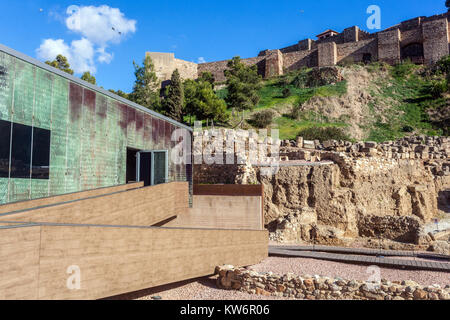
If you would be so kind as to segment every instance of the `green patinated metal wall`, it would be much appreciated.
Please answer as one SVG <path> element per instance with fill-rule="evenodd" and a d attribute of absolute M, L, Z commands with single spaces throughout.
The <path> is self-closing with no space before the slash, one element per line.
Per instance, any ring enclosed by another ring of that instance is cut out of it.
<path fill-rule="evenodd" d="M 0 51 L 0 120 L 51 130 L 50 157 L 50 171 L 48 180 L 5 178 L 0 178 L 0 204 L 39 198 L 122 184 L 126 183 L 126 167 L 127 147 L 142 150 L 169 150 L 169 154 L 175 144 L 171 140 L 172 133 L 177 127 L 173 124 L 101 93 L 82 86 L 63 77 Z M 185 181 L 192 178 L 185 165 L 176 165 L 169 162 L 169 181 Z M 1 136 L 0 143 L 10 143 Z"/>

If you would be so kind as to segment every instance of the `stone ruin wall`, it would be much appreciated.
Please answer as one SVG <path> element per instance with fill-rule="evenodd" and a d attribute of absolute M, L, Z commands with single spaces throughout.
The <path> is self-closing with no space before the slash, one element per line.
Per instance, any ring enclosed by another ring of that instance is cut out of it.
<path fill-rule="evenodd" d="M 196 63 L 186 61 L 178 59 L 176 59 L 174 53 L 169 53 L 147 52 L 145 56 L 150 56 L 155 67 L 155 71 L 158 78 L 163 84 L 171 79 L 172 74 L 177 68 L 180 73 L 181 78 L 185 80 L 188 79 L 194 79 L 198 78 L 198 68 Z"/>
<path fill-rule="evenodd" d="M 283 164 L 273 176 L 261 175 L 261 167 L 248 165 L 196 165 L 194 172 L 194 183 L 255 184 L 264 184 L 264 208 L 265 222 L 269 229 L 271 240 L 283 242 L 309 242 L 338 245 L 349 245 L 362 239 L 370 244 L 370 239 L 382 238 L 388 248 L 403 248 L 411 244 L 425 250 L 434 245 L 433 238 L 424 232 L 422 227 L 443 212 L 448 212 L 450 183 L 450 139 L 446 137 L 435 138 L 411 137 L 397 141 L 378 144 L 373 142 L 357 143 L 330 141 L 323 144 L 312 141 L 273 141 L 280 144 L 280 159 Z"/>
<path fill-rule="evenodd" d="M 430 286 L 422 285 L 410 280 L 406 281 L 390 281 L 383 279 L 379 282 L 364 281 L 358 280 L 348 280 L 336 277 L 335 279 L 329 277 L 305 275 L 300 276 L 292 273 L 283 275 L 278 274 L 257 272 L 249 268 L 236 268 L 230 265 L 225 266 L 218 266 L 215 271 L 217 278 L 216 283 L 219 288 L 226 290 L 234 290 L 263 296 L 295 299 L 318 300 L 428 300 L 450 300 L 450 286 L 446 285 L 443 289 L 440 285 L 434 285 Z"/>

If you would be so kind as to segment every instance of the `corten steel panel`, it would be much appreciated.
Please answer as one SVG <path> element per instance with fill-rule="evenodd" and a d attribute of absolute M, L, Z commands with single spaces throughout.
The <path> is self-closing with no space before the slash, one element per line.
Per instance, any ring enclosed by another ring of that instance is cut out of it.
<path fill-rule="evenodd" d="M 31 182 L 31 194 L 30 199 L 35 199 L 47 197 L 49 196 L 49 180 L 41 179 L 43 180 L 36 179 L 32 179 Z"/>
<path fill-rule="evenodd" d="M 169 164 L 169 173 L 168 173 L 170 181 L 175 181 L 175 172 L 176 170 L 175 165 L 171 160 L 171 151 L 173 148 L 174 143 L 171 140 L 172 131 L 176 128 L 171 124 L 169 123 L 165 123 L 165 142 L 166 148 L 169 152 L 168 153 L 169 160 L 168 158 Z"/>
<path fill-rule="evenodd" d="M 9 188 L 9 197 L 8 202 L 15 202 L 20 201 L 29 200 L 31 195 L 31 179 L 21 179 L 17 178 L 15 179 L 10 179 Z"/>
<path fill-rule="evenodd" d="M 25 210 L 33 208 L 71 201 L 92 197 L 113 193 L 128 190 L 139 188 L 144 186 L 144 182 L 138 182 L 124 185 L 102 188 L 91 190 L 56 196 L 25 201 L 0 205 L 0 214 L 22 210 Z"/>
<path fill-rule="evenodd" d="M 123 130 L 118 130 L 118 145 L 116 150 L 117 154 L 116 163 L 117 173 L 116 177 L 119 184 L 126 183 L 126 161 L 127 139 L 127 123 L 128 125 L 127 115 L 128 107 L 123 104 L 119 104 L 119 123 L 124 124 L 123 128 L 122 126 L 119 127 Z"/>
<path fill-rule="evenodd" d="M 33 125 L 36 127 L 51 130 L 52 94 L 53 86 L 53 82 L 54 76 L 50 73 L 41 69 L 37 68 L 36 73 L 35 104 L 33 110 Z"/>
<path fill-rule="evenodd" d="M 4 203 L 70 193 L 89 189 L 123 184 L 126 180 L 126 147 L 133 147 L 140 149 L 172 149 L 166 143 L 166 121 L 149 114 L 135 106 L 127 105 L 119 98 L 114 98 L 100 89 L 60 73 L 56 70 L 35 62 L 30 63 L 26 58 L 16 58 L 1 51 L 0 56 L 0 119 L 51 130 L 50 153 L 50 175 L 47 181 L 24 179 L 0 179 L 0 203 Z M 170 167 L 171 181 L 183 179 L 177 176 L 178 168 Z M 132 115 L 128 117 L 129 109 L 134 115 L 134 123 Z"/>
<path fill-rule="evenodd" d="M 144 142 L 144 116 L 143 112 L 137 111 L 136 110 L 135 120 L 136 118 L 135 138 L 135 144 L 137 148 L 137 149 L 141 150 L 145 149 Z"/>
<path fill-rule="evenodd" d="M 39 299 L 98 299 L 157 286 L 213 274 L 216 265 L 231 264 L 238 266 L 246 266 L 258 263 L 268 256 L 268 233 L 264 231 L 193 230 L 185 229 L 137 229 L 115 228 L 79 227 L 64 226 L 60 227 L 42 226 L 39 271 Z M 78 266 L 81 273 L 81 290 L 69 290 L 66 285 L 68 275 L 67 268 L 72 265 Z"/>
<path fill-rule="evenodd" d="M 202 185 L 194 184 L 194 195 L 208 195 L 229 196 L 263 196 L 263 185 Z"/>
<path fill-rule="evenodd" d="M 52 101 L 52 124 L 51 135 L 50 158 L 50 195 L 54 195 L 66 193 L 65 188 L 65 182 L 67 170 L 68 131 L 69 125 L 69 109 L 68 105 L 69 93 L 68 89 L 69 85 L 68 81 L 60 77 L 55 77 L 53 84 Z"/>
<path fill-rule="evenodd" d="M 100 94 L 96 94 L 96 124 L 95 128 L 94 151 L 94 160 L 95 158 L 94 167 L 94 186 L 99 187 L 104 187 L 114 185 L 107 182 L 107 177 L 113 176 L 112 168 L 113 167 L 109 166 L 108 159 L 107 147 L 108 139 L 107 135 L 108 133 L 107 120 L 108 106 L 106 97 Z"/>
<path fill-rule="evenodd" d="M 163 150 L 167 149 L 166 143 L 165 132 L 165 122 L 159 119 L 158 120 L 159 123 L 158 128 L 158 142 L 159 148 Z"/>
<path fill-rule="evenodd" d="M 84 88 L 83 93 L 82 121 L 81 139 L 80 168 L 81 190 L 87 190 L 95 188 L 97 186 L 95 173 L 96 173 L 95 167 L 96 155 L 95 143 L 96 133 L 96 96 L 95 92 Z"/>
<path fill-rule="evenodd" d="M 153 148 L 152 129 L 152 118 L 150 115 L 146 114 L 144 114 L 144 137 L 143 135 L 144 149 L 146 150 L 150 150 Z"/>
<path fill-rule="evenodd" d="M 7 178 L 0 178 L 0 204 L 7 203 L 8 201 L 8 197 L 9 179 Z"/>
<path fill-rule="evenodd" d="M 127 143 L 129 147 L 132 147 L 137 148 L 136 141 L 136 112 L 135 108 L 127 107 L 127 137 L 128 141 Z"/>
<path fill-rule="evenodd" d="M 172 132 L 174 127 L 170 123 L 166 122 L 164 124 L 165 130 L 164 134 L 165 138 L 165 142 L 164 142 L 167 149 L 170 149 L 172 144 L 171 139 Z"/>
<path fill-rule="evenodd" d="M 81 135 L 83 116 L 82 112 L 83 110 L 83 88 L 80 86 L 70 82 L 69 87 L 69 114 L 67 150 L 67 174 L 65 182 L 65 187 L 66 193 L 75 192 L 81 190 L 81 174 L 80 170 L 81 162 L 81 151 L 82 135 Z"/>
<path fill-rule="evenodd" d="M 122 129 L 120 125 L 120 115 L 118 103 L 111 99 L 107 98 L 108 111 L 106 120 L 108 129 L 106 135 L 107 139 L 106 146 L 106 161 L 108 168 L 109 175 L 105 178 L 105 183 L 108 185 L 113 185 L 118 183 L 118 156 L 120 152 L 119 149 L 119 138 L 121 135 Z"/>
<path fill-rule="evenodd" d="M 22 228 L 0 229 L 0 300 L 12 300 L 37 299 L 38 295 L 39 263 L 40 233 L 40 227 Z"/>
<path fill-rule="evenodd" d="M 15 60 L 11 56 L 4 53 L 0 51 L 0 119 L 10 121 L 11 117 L 14 84 L 15 66 Z"/>
<path fill-rule="evenodd" d="M 154 144 L 154 149 L 158 149 L 156 148 L 160 145 L 158 140 L 159 138 L 159 119 L 152 117 L 152 140 Z"/>
<path fill-rule="evenodd" d="M 49 206 L 0 215 L 0 221 L 25 222 L 84 224 L 114 225 L 131 226 L 150 226 L 173 217 L 187 212 L 188 204 L 188 183 L 184 182 L 177 182 L 120 192 L 113 194 L 102 195 L 97 197 L 78 200 L 53 205 Z"/>
<path fill-rule="evenodd" d="M 12 119 L 14 122 L 27 125 L 32 125 L 32 121 L 34 101 L 35 68 L 31 65 L 18 60 L 16 61 L 15 72 L 14 99 L 13 107 L 14 113 Z"/>

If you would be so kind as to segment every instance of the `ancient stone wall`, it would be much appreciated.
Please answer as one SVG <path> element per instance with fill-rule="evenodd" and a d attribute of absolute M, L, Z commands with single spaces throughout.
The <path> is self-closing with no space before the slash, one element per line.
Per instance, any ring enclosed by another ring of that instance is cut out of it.
<path fill-rule="evenodd" d="M 313 67 L 318 65 L 318 50 L 305 51 L 297 51 L 283 54 L 283 60 L 284 64 L 283 67 L 286 72 L 298 70 L 304 67 Z"/>
<path fill-rule="evenodd" d="M 328 66 L 332 66 L 336 65 L 337 61 L 337 46 L 335 42 L 328 42 L 326 43 L 322 43 L 318 45 L 318 65 L 319 67 Z"/>
<path fill-rule="evenodd" d="M 423 231 L 422 226 L 438 216 L 444 204 L 438 204 L 444 191 L 450 188 L 450 140 L 445 137 L 409 137 L 398 141 L 379 144 L 373 142 L 357 143 L 329 141 L 322 144 L 314 141 L 280 141 L 280 168 L 270 176 L 262 174 L 263 166 L 247 164 L 243 165 L 196 165 L 194 183 L 257 184 L 264 184 L 264 208 L 265 222 L 271 232 L 271 239 L 277 241 L 303 241 L 339 245 L 347 245 L 358 239 L 381 238 L 398 243 L 421 245 L 425 251 L 431 245 L 431 241 Z"/>
<path fill-rule="evenodd" d="M 437 62 L 440 58 L 449 54 L 448 23 L 448 19 L 441 19 L 439 20 L 424 22 L 423 25 L 424 53 L 425 63 L 430 64 Z"/>
<path fill-rule="evenodd" d="M 174 53 L 167 53 L 147 52 L 146 55 L 150 57 L 155 67 L 155 71 L 157 76 L 159 80 L 163 82 L 171 79 L 172 74 L 177 68 L 180 73 L 181 79 L 195 79 L 198 77 L 197 64 L 192 62 L 176 59 Z"/>
<path fill-rule="evenodd" d="M 222 82 L 226 80 L 224 73 L 225 70 L 227 70 L 227 65 L 229 60 L 224 60 L 222 61 L 199 64 L 198 67 L 198 75 L 200 75 L 204 72 L 210 72 L 214 75 L 216 82 Z M 260 56 L 246 59 L 242 59 L 242 62 L 246 65 L 258 65 L 258 73 L 264 76 L 265 74 L 265 63 L 264 61 L 266 57 L 264 56 Z M 260 63 L 263 62 L 263 64 Z"/>
<path fill-rule="evenodd" d="M 242 60 L 248 65 L 257 65 L 259 74 L 267 78 L 305 67 L 330 66 L 347 59 L 353 62 L 383 61 L 392 64 L 397 64 L 403 60 L 409 59 L 416 63 L 425 63 L 430 64 L 434 63 L 444 56 L 449 54 L 449 30 L 448 25 L 449 13 L 427 17 L 419 17 L 405 21 L 397 25 L 382 31 L 370 34 L 356 26 L 344 29 L 342 33 L 320 40 L 304 39 L 293 45 L 277 50 L 264 50 L 256 57 Z M 169 79 L 176 65 L 186 78 L 191 78 L 205 71 L 213 73 L 217 82 L 225 81 L 224 71 L 227 67 L 227 60 L 197 65 L 175 59 L 173 54 L 155 54 L 154 56 L 157 61 L 158 76 L 165 80 Z"/>
<path fill-rule="evenodd" d="M 378 61 L 378 50 L 377 43 L 378 45 L 377 39 L 369 39 L 357 42 L 351 42 L 337 45 L 337 61 L 338 63 L 344 60 L 350 59 L 350 61 L 358 62 L 367 59 L 366 61 Z"/>
<path fill-rule="evenodd" d="M 400 62 L 400 40 L 401 34 L 399 29 L 396 29 L 388 31 L 382 32 L 378 34 L 378 60 L 391 64 L 396 64 Z"/>
<path fill-rule="evenodd" d="M 235 268 L 232 266 L 221 266 L 216 268 L 216 274 L 218 275 L 217 286 L 222 289 L 229 290 L 235 290 L 252 294 L 267 296 L 313 300 L 450 300 L 450 287 L 441 288 L 439 285 L 428 286 L 424 286 L 412 281 L 391 282 L 386 280 L 376 282 L 353 280 L 346 280 L 339 278 L 334 279 L 327 277 L 305 275 L 301 276 L 293 274 L 279 275 L 271 273 L 262 273 L 242 268 Z"/>

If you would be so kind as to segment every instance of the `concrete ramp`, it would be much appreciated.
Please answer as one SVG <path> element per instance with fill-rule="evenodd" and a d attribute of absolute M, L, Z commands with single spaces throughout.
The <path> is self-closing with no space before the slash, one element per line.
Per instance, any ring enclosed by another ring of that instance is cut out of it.
<path fill-rule="evenodd" d="M 144 186 L 144 182 L 136 182 L 123 185 L 116 186 L 110 187 L 100 188 L 73 193 L 37 199 L 33 200 L 23 201 L 1 205 L 0 206 L 0 214 L 36 208 L 55 204 L 83 199 L 103 195 L 124 191 L 140 188 Z"/>
<path fill-rule="evenodd" d="M 174 182 L 156 186 L 120 191 L 64 202 L 54 203 L 34 208 L 4 213 L 0 214 L 0 222 L 20 222 L 78 224 L 114 225 L 135 226 L 151 226 L 167 219 L 187 212 L 189 204 L 188 182 Z"/>

